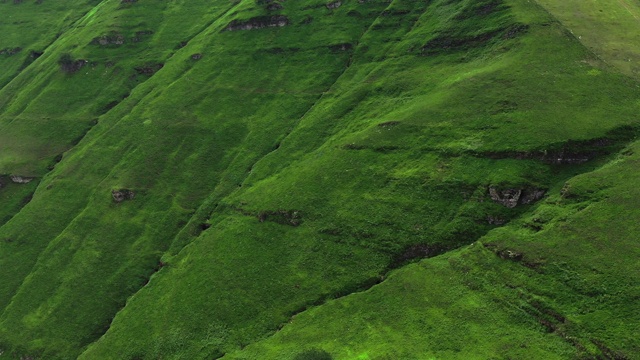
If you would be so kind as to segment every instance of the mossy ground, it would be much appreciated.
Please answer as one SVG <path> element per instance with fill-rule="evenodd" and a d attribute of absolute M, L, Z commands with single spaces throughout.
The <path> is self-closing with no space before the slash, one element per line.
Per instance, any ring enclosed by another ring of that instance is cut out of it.
<path fill-rule="evenodd" d="M 537 3 L 526 1 L 344 1 L 338 6 L 316 1 L 281 2 L 282 10 L 256 1 L 78 1 L 74 5 L 46 0 L 41 4 L 0 2 L 5 19 L 0 26 L 20 36 L 1 37 L 0 48 L 44 49 L 32 62 L 27 51 L 0 57 L 3 65 L 0 100 L 0 173 L 38 177 L 33 184 L 1 188 L 0 251 L 0 356 L 101 359 L 204 358 L 293 358 L 308 348 L 323 349 L 337 358 L 564 358 L 638 354 L 633 308 L 638 278 L 634 242 L 634 157 L 632 144 L 639 124 L 640 88 L 635 79 L 608 64 L 607 52 L 592 52 Z M 543 202 L 507 208 L 491 200 L 490 189 L 535 189 L 547 191 Z M 286 16 L 288 25 L 228 32 L 228 24 L 268 23 L 273 15 Z M 121 202 L 113 202 L 113 189 L 135 194 Z M 414 259 L 444 254 L 390 273 Z M 56 36 L 39 36 L 47 28 L 56 29 Z M 30 22 L 5 20 L 22 15 Z M 513 253 L 519 261 L 501 259 Z"/>

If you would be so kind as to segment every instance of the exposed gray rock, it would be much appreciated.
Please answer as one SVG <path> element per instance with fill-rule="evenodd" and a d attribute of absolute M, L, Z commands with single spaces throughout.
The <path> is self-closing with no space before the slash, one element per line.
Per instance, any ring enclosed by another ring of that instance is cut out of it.
<path fill-rule="evenodd" d="M 514 188 L 510 188 L 501 190 L 494 187 L 489 187 L 489 195 L 492 200 L 508 208 L 513 208 L 520 204 L 528 205 L 534 203 L 544 197 L 546 191 L 541 189 L 533 188 L 526 188 L 522 189 Z"/>
<path fill-rule="evenodd" d="M 331 2 L 325 5 L 329 9 L 335 9 L 339 8 L 342 4 L 343 3 L 339 0 L 337 1 Z"/>
<path fill-rule="evenodd" d="M 127 200 L 131 200 L 135 197 L 135 193 L 131 190 L 127 189 L 120 189 L 118 190 L 112 190 L 112 194 L 113 200 L 117 203 L 123 202 L 123 201 Z"/>
<path fill-rule="evenodd" d="M 498 252 L 498 256 L 502 258 L 502 259 L 518 261 L 522 260 L 523 256 L 523 254 L 519 252 L 507 249 L 501 250 L 503 251 Z"/>
<path fill-rule="evenodd" d="M 252 30 L 265 28 L 270 27 L 281 27 L 285 26 L 289 24 L 289 20 L 286 16 L 282 15 L 274 15 L 272 16 L 261 16 L 242 21 L 240 20 L 234 20 L 224 29 L 227 31 L 248 30 Z"/>
<path fill-rule="evenodd" d="M 499 203 L 508 208 L 513 208 L 517 206 L 519 201 L 522 194 L 522 189 L 511 189 L 499 190 L 493 187 L 489 187 L 489 195 L 493 201 Z"/>
<path fill-rule="evenodd" d="M 32 181 L 34 179 L 32 178 L 14 175 L 10 175 L 10 178 L 12 182 L 22 184 L 26 184 Z"/>

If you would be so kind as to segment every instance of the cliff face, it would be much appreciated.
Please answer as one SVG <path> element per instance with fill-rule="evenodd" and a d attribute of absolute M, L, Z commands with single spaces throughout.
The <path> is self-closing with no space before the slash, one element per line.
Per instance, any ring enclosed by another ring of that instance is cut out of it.
<path fill-rule="evenodd" d="M 535 3 L 521 0 L 347 1 L 45 1 L 0 2 L 0 210 L 0 358 L 89 359 L 228 358 L 248 359 L 349 358 L 501 357 L 634 356 L 640 345 L 632 331 L 640 321 L 632 310 L 638 276 L 635 215 L 635 153 L 640 91 L 634 73 L 608 65 L 609 53 L 570 34 L 574 22 L 556 20 L 551 0 L 543 2 L 551 14 Z M 521 346 L 531 339 L 532 350 Z"/>

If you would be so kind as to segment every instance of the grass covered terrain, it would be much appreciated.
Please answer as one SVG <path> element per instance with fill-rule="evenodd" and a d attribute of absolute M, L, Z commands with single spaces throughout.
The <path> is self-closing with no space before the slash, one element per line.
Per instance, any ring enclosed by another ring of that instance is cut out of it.
<path fill-rule="evenodd" d="M 637 300 L 640 290 L 637 279 L 640 274 L 637 239 L 639 228 L 634 220 L 638 215 L 636 187 L 631 185 L 636 181 L 640 144 L 636 142 L 609 164 L 571 179 L 560 189 L 556 189 L 534 210 L 507 226 L 492 231 L 475 243 L 460 250 L 419 262 L 395 271 L 382 283 L 367 291 L 347 296 L 295 316 L 274 336 L 227 355 L 223 359 L 255 359 L 272 358 L 293 359 L 313 349 L 321 349 L 337 359 L 512 358 L 566 359 L 577 358 L 633 359 L 640 353 L 637 337 Z"/>
<path fill-rule="evenodd" d="M 45 49 L 35 58 L 24 50 L 3 53 L 0 96 L 0 172 L 5 185 L 0 190 L 0 358 L 89 359 L 299 358 L 304 350 L 326 351 L 336 359 L 433 358 L 637 358 L 637 247 L 635 243 L 635 156 L 640 90 L 631 70 L 616 65 L 610 52 L 593 45 L 594 53 L 568 30 L 574 23 L 554 15 L 555 3 L 515 0 L 286 2 L 270 1 L 113 1 L 43 2 L 0 2 L 0 12 L 9 14 L 0 25 L 14 36 L 1 38 L 0 48 Z M 28 184 L 11 183 L 9 175 L 36 178 Z M 596 27 L 598 17 L 575 25 Z M 604 27 L 601 37 L 616 36 Z"/>

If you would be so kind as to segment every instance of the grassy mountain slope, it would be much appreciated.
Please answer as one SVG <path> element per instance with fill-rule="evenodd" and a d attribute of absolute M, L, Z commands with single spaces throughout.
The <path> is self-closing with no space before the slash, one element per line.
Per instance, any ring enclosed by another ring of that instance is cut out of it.
<path fill-rule="evenodd" d="M 606 1 L 598 0 L 589 2 L 575 1 L 540 0 L 538 2 L 569 29 L 583 44 L 596 53 L 609 64 L 615 67 L 623 73 L 637 78 L 640 74 L 638 63 L 640 56 L 640 36 L 635 30 L 640 22 L 640 5 L 637 1 L 627 0 Z"/>
<path fill-rule="evenodd" d="M 98 359 L 249 357 L 264 358 L 294 357 L 302 341 L 331 351 L 339 358 L 397 356 L 390 352 L 446 319 L 450 330 L 434 334 L 426 345 L 406 349 L 417 357 L 520 356 L 523 339 L 536 340 L 526 353 L 539 358 L 600 355 L 618 351 L 632 357 L 638 345 L 630 335 L 637 318 L 608 330 L 598 329 L 607 311 L 620 319 L 631 311 L 637 265 L 630 260 L 615 267 L 585 265 L 596 253 L 591 247 L 572 257 L 565 232 L 580 238 L 579 225 L 597 222 L 622 199 L 582 198 L 596 186 L 589 179 L 633 172 L 632 158 L 604 165 L 636 135 L 639 90 L 637 83 L 601 61 L 537 4 L 525 1 L 484 1 L 256 2 L 237 2 L 213 1 L 97 1 L 81 6 L 39 58 L 14 75 L 17 68 L 3 73 L 8 82 L 0 91 L 0 173 L 36 177 L 31 183 L 2 186 L 4 224 L 0 222 L 0 356 Z M 380 326 L 328 345 L 348 320 L 363 328 L 373 316 L 379 322 L 398 319 L 386 346 L 377 346 L 388 334 Z M 481 244 L 401 269 L 372 290 L 302 311 L 382 281 L 388 271 L 416 258 L 430 257 L 483 238 Z M 439 312 L 459 297 L 459 306 L 449 309 L 455 318 L 474 317 L 471 346 L 455 341 L 458 323 Z M 623 274 L 615 286 L 597 293 L 601 306 L 579 281 L 587 270 L 599 274 L 589 279 L 595 286 Z M 32 16 L 57 2 L 44 0 L 43 4 L 0 3 L 1 8 Z M 500 254 L 522 253 L 533 269 L 499 259 L 488 248 Z M 632 229 L 627 229 L 612 253 L 630 253 Z M 590 246 L 606 243 L 613 233 L 605 226 Z M 399 283 L 420 291 L 399 300 Z M 424 292 L 421 282 L 443 289 L 441 295 Z M 495 341 L 507 326 L 514 331 L 511 338 Z M 341 314 L 341 306 L 358 307 L 357 315 Z M 2 24 L 15 32 L 28 25 L 18 22 Z M 415 314 L 423 306 L 431 307 L 430 317 Z M 300 314 L 273 337 L 257 343 Z M 395 310 L 378 314 L 380 302 Z M 490 231 L 514 219 L 514 225 Z M 629 301 L 610 300 L 614 293 Z M 589 304 L 595 313 L 580 313 Z M 591 204 L 601 212 L 585 212 Z"/>
<path fill-rule="evenodd" d="M 637 141 L 609 164 L 571 179 L 560 189 L 554 189 L 545 201 L 521 218 L 502 228 L 493 230 L 477 242 L 463 249 L 413 264 L 394 272 L 382 283 L 367 291 L 332 301 L 291 318 L 288 324 L 271 337 L 228 355 L 223 359 L 262 359 L 269 358 L 292 359 L 313 349 L 322 349 L 337 359 L 520 358 L 558 359 L 577 358 L 635 359 L 639 353 L 637 301 L 640 291 L 637 280 L 640 275 L 637 219 L 638 211 L 636 182 L 640 145 Z"/>

